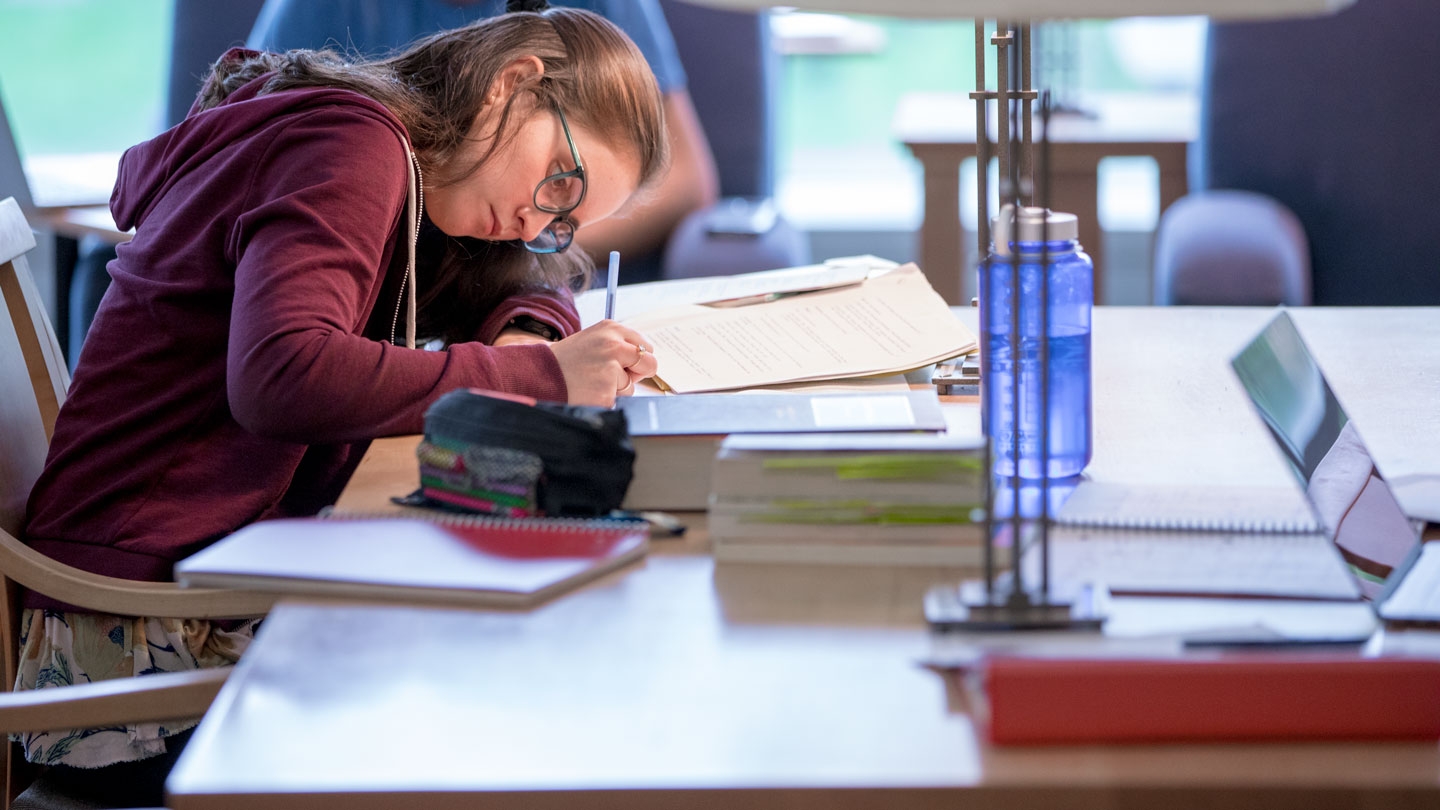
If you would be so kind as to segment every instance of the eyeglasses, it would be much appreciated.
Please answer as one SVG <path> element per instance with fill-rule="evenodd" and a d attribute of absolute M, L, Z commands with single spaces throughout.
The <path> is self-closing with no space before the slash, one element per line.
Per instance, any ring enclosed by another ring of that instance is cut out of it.
<path fill-rule="evenodd" d="M 523 243 L 530 252 L 542 254 L 558 253 L 567 249 L 573 240 L 576 223 L 567 215 L 580 205 L 586 194 L 585 172 L 563 113 L 557 106 L 555 111 L 561 122 L 576 169 L 548 176 L 537 185 L 534 195 L 534 204 L 538 210 L 557 215 L 535 239 Z"/>

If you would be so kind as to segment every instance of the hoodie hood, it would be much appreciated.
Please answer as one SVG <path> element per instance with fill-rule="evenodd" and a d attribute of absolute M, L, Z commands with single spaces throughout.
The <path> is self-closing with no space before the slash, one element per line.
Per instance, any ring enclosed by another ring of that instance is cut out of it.
<path fill-rule="evenodd" d="M 261 88 L 273 74 L 266 73 L 238 88 L 217 107 L 198 112 L 193 108 L 185 120 L 160 135 L 127 150 L 121 158 L 117 180 L 110 202 L 111 213 L 120 229 L 125 230 L 139 226 L 156 201 L 172 183 L 236 141 L 247 137 L 279 117 L 303 114 L 307 111 L 338 102 L 370 109 L 378 119 L 387 123 L 408 148 L 408 134 L 402 124 L 384 105 L 355 91 L 330 87 L 304 88 L 260 95 Z M 256 55 L 255 51 L 236 48 L 225 53 L 221 61 L 236 61 Z"/>

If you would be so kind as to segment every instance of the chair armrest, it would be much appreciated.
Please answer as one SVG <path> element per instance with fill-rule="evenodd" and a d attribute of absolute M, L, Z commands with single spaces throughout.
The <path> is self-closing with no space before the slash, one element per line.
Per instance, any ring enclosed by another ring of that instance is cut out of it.
<path fill-rule="evenodd" d="M 177 720 L 200 716 L 206 712 L 229 674 L 231 666 L 129 677 L 63 687 L 0 693 L 0 734 L 34 732 Z"/>
<path fill-rule="evenodd" d="M 95 574 L 57 562 L 27 546 L 7 532 L 0 530 L 0 571 L 7 578 L 26 588 L 77 607 L 116 615 L 205 619 L 220 618 L 243 618 L 266 615 L 279 597 L 275 594 L 232 589 L 183 589 L 172 583 L 142 582 Z"/>
<path fill-rule="evenodd" d="M 1158 305 L 1308 305 L 1311 299 L 1311 275 L 1308 242 L 1302 225 L 1294 213 L 1275 199 L 1252 191 L 1201 191 L 1183 197 L 1163 213 L 1156 235 L 1153 300 Z"/>
<path fill-rule="evenodd" d="M 666 245 L 661 274 L 662 279 L 690 278 L 740 273 L 798 266 L 811 263 L 808 237 L 775 212 L 773 200 L 729 197 L 690 214 L 675 229 Z"/>

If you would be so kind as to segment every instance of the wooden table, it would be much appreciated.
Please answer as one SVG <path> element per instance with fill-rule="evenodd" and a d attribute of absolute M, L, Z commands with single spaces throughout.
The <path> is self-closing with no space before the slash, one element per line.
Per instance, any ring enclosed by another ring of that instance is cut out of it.
<path fill-rule="evenodd" d="M 36 227 L 48 228 L 58 236 L 77 239 L 87 236 L 94 236 L 111 245 L 123 244 L 133 238 L 134 230 L 123 231 L 118 228 L 108 207 L 104 205 L 41 209 L 36 214 Z"/>
<path fill-rule="evenodd" d="M 1149 156 L 1158 163 L 1161 211 L 1185 193 L 1187 150 L 1197 133 L 1198 111 L 1195 99 L 1183 96 L 1144 94 L 1110 94 L 1095 96 L 1084 105 L 1095 117 L 1061 113 L 1052 119 L 1050 208 L 1078 215 L 1081 245 L 1095 262 L 1096 301 L 1100 301 L 1104 271 L 1104 246 L 1097 205 L 1099 161 L 1110 156 Z M 975 237 L 962 231 L 959 202 L 961 161 L 976 157 L 975 103 L 962 93 L 910 93 L 901 98 L 893 122 L 894 133 L 922 164 L 924 215 L 920 232 L 920 264 L 936 289 L 951 304 L 966 302 L 976 292 L 964 258 Z"/>
<path fill-rule="evenodd" d="M 530 612 L 494 613 L 292 604 L 277 608 L 191 743 L 169 783 L 174 808 L 446 808 L 677 807 L 852 808 L 1433 807 L 1440 802 L 1440 749 L 1433 743 L 996 748 L 985 743 L 954 684 L 917 664 L 933 652 L 920 615 L 920 595 L 932 581 L 953 579 L 954 571 L 714 564 L 707 554 L 701 516 L 690 516 L 696 527 L 684 541 L 659 541 L 648 560 Z M 1274 485 L 1288 474 L 1230 379 L 1224 360 L 1267 320 L 1266 309 L 1100 309 L 1096 314 L 1096 476 L 1108 480 L 1231 480 Z M 1439 468 L 1440 311 L 1415 309 L 1296 310 L 1297 320 L 1386 472 Z M 350 507 L 376 506 L 413 485 L 413 437 L 378 442 L 343 498 Z M 1203 622 L 1214 612 L 1248 609 L 1234 601 L 1131 600 L 1124 608 L 1133 619 L 1169 612 Z M 1386 644 L 1440 656 L 1440 634 L 1388 634 Z M 1392 350 L 1399 334 L 1414 351 Z"/>

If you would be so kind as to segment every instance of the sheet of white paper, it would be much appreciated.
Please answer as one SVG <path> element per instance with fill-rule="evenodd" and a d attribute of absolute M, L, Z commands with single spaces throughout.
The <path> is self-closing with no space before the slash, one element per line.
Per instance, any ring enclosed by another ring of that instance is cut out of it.
<path fill-rule="evenodd" d="M 687 304 L 697 304 L 772 293 L 859 282 L 872 273 L 890 270 L 897 266 L 896 262 L 869 255 L 829 259 L 821 264 L 725 276 L 669 280 L 620 286 L 617 290 L 614 317 L 621 321 L 653 310 Z M 589 326 L 603 319 L 605 306 L 604 286 L 578 294 L 574 300 L 583 326 Z"/>
<path fill-rule="evenodd" d="M 762 386 L 735 390 L 736 394 L 771 394 L 775 393 L 818 394 L 840 394 L 901 392 L 910 390 L 910 386 L 903 375 L 881 375 L 883 376 L 844 379 L 840 380 L 821 380 Z"/>
<path fill-rule="evenodd" d="M 911 263 L 857 285 L 795 296 L 757 305 L 722 309 L 691 305 L 654 311 L 628 321 L 653 343 L 661 381 L 678 393 L 725 390 L 808 380 L 825 380 L 901 372 L 969 351 L 977 345 L 973 334 L 957 319 L 917 267 Z"/>

